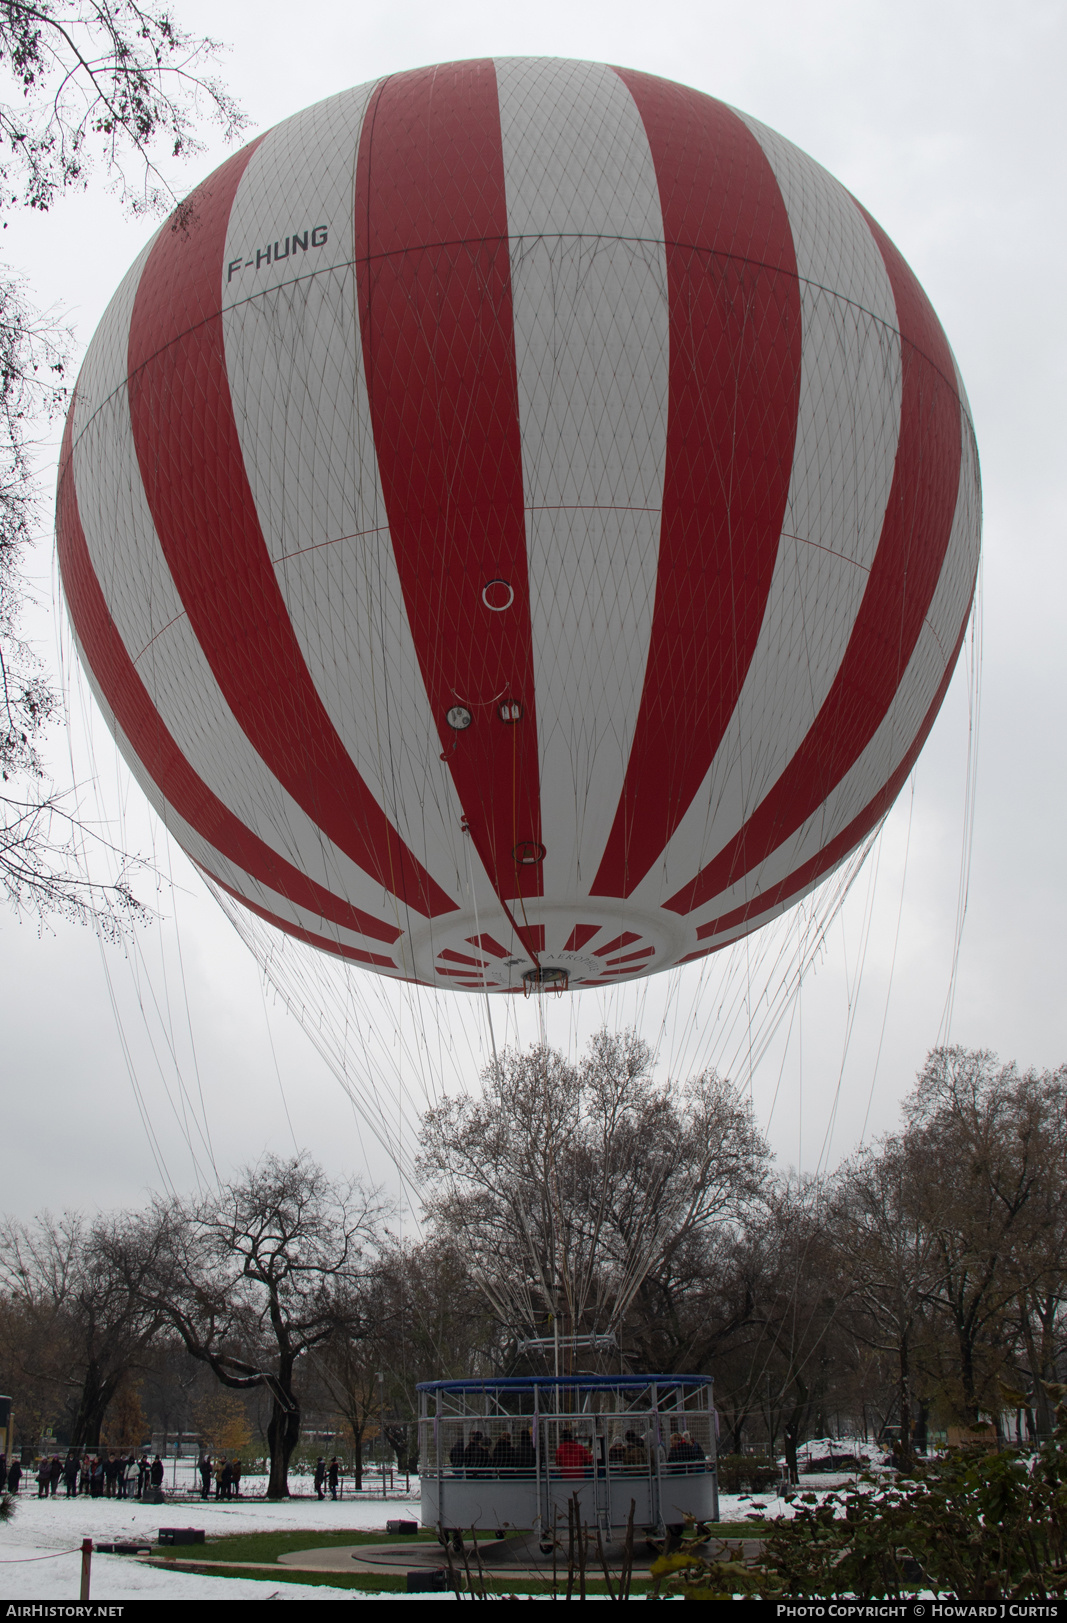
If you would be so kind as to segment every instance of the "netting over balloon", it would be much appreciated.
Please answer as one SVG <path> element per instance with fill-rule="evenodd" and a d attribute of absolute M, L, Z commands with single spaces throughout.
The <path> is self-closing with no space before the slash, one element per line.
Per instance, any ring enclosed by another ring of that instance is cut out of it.
<path fill-rule="evenodd" d="M 889 239 L 833 177 L 772 131 L 692 89 L 600 64 L 507 58 L 427 68 L 348 91 L 288 119 L 222 165 L 150 242 L 117 292 L 87 354 L 66 428 L 59 487 L 59 554 L 70 619 L 95 693 L 136 777 L 180 844 L 212 880 L 261 920 L 356 965 L 443 988 L 603 987 L 714 952 L 783 912 L 865 844 L 907 777 L 943 700 L 971 610 L 981 525 L 978 463 L 966 400 L 948 344 L 921 288 Z"/>

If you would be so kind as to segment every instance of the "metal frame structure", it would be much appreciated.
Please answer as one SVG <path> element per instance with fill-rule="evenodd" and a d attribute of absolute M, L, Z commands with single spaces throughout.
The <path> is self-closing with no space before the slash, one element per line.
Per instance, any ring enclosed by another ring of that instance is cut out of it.
<path fill-rule="evenodd" d="M 419 1383 L 421 1524 L 436 1528 L 442 1540 L 468 1527 L 497 1532 L 532 1529 L 544 1545 L 549 1545 L 558 1526 L 567 1526 L 568 1504 L 577 1493 L 582 1521 L 608 1534 L 625 1527 L 633 1504 L 635 1526 L 662 1534 L 691 1516 L 699 1522 L 719 1519 L 712 1377 L 686 1374 L 535 1376 Z"/>

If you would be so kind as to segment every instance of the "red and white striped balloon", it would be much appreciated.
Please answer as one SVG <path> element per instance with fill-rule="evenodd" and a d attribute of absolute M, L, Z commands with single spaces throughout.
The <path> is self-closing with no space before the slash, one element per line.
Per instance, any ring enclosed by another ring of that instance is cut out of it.
<path fill-rule="evenodd" d="M 885 233 L 833 177 L 770 129 L 702 94 L 646 74 L 585 62 L 498 58 L 420 69 L 347 91 L 286 120 L 223 164 L 148 244 L 117 292 L 87 353 L 66 427 L 59 482 L 58 546 L 69 613 L 93 690 L 135 775 L 183 849 L 217 884 L 284 931 L 374 970 L 442 987 L 513 990 L 528 976 L 582 987 L 642 975 L 713 952 L 789 907 L 853 851 L 888 809 L 911 769 L 945 694 L 970 612 L 980 539 L 980 476 L 967 402 L 950 349 L 921 287 Z"/>

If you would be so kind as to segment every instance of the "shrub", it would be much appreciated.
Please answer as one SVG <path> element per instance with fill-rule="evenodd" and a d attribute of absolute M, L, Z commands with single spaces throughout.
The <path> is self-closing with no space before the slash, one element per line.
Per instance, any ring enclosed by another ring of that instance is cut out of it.
<path fill-rule="evenodd" d="M 794 1500 L 796 1515 L 787 1523 L 750 1515 L 754 1531 L 765 1538 L 760 1564 L 749 1568 L 741 1560 L 740 1546 L 725 1564 L 710 1561 L 701 1552 L 695 1529 L 679 1550 L 652 1565 L 658 1591 L 702 1600 L 738 1594 L 784 1597 L 853 1597 L 862 1601 L 905 1598 L 919 1588 L 961 1602 L 982 1605 L 1067 1598 L 1067 1405 L 1065 1388 L 1058 1388 L 1057 1428 L 1051 1441 L 1029 1460 L 1011 1454 L 961 1455 L 915 1467 L 913 1475 L 881 1489 L 871 1484 L 820 1498 L 809 1492 Z"/>
<path fill-rule="evenodd" d="M 719 1456 L 717 1464 L 719 1489 L 723 1492 L 734 1493 L 750 1492 L 761 1493 L 775 1486 L 780 1479 L 781 1473 L 775 1461 L 767 1456 L 731 1454 Z"/>

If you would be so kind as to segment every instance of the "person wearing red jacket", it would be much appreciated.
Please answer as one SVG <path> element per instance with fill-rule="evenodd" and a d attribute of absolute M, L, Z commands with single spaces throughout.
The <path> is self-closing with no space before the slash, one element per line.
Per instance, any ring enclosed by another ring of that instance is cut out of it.
<path fill-rule="evenodd" d="M 579 1479 L 584 1477 L 592 1464 L 592 1453 L 581 1443 L 576 1441 L 572 1432 L 565 1430 L 556 1451 L 555 1462 L 561 1477 L 568 1479 Z"/>

